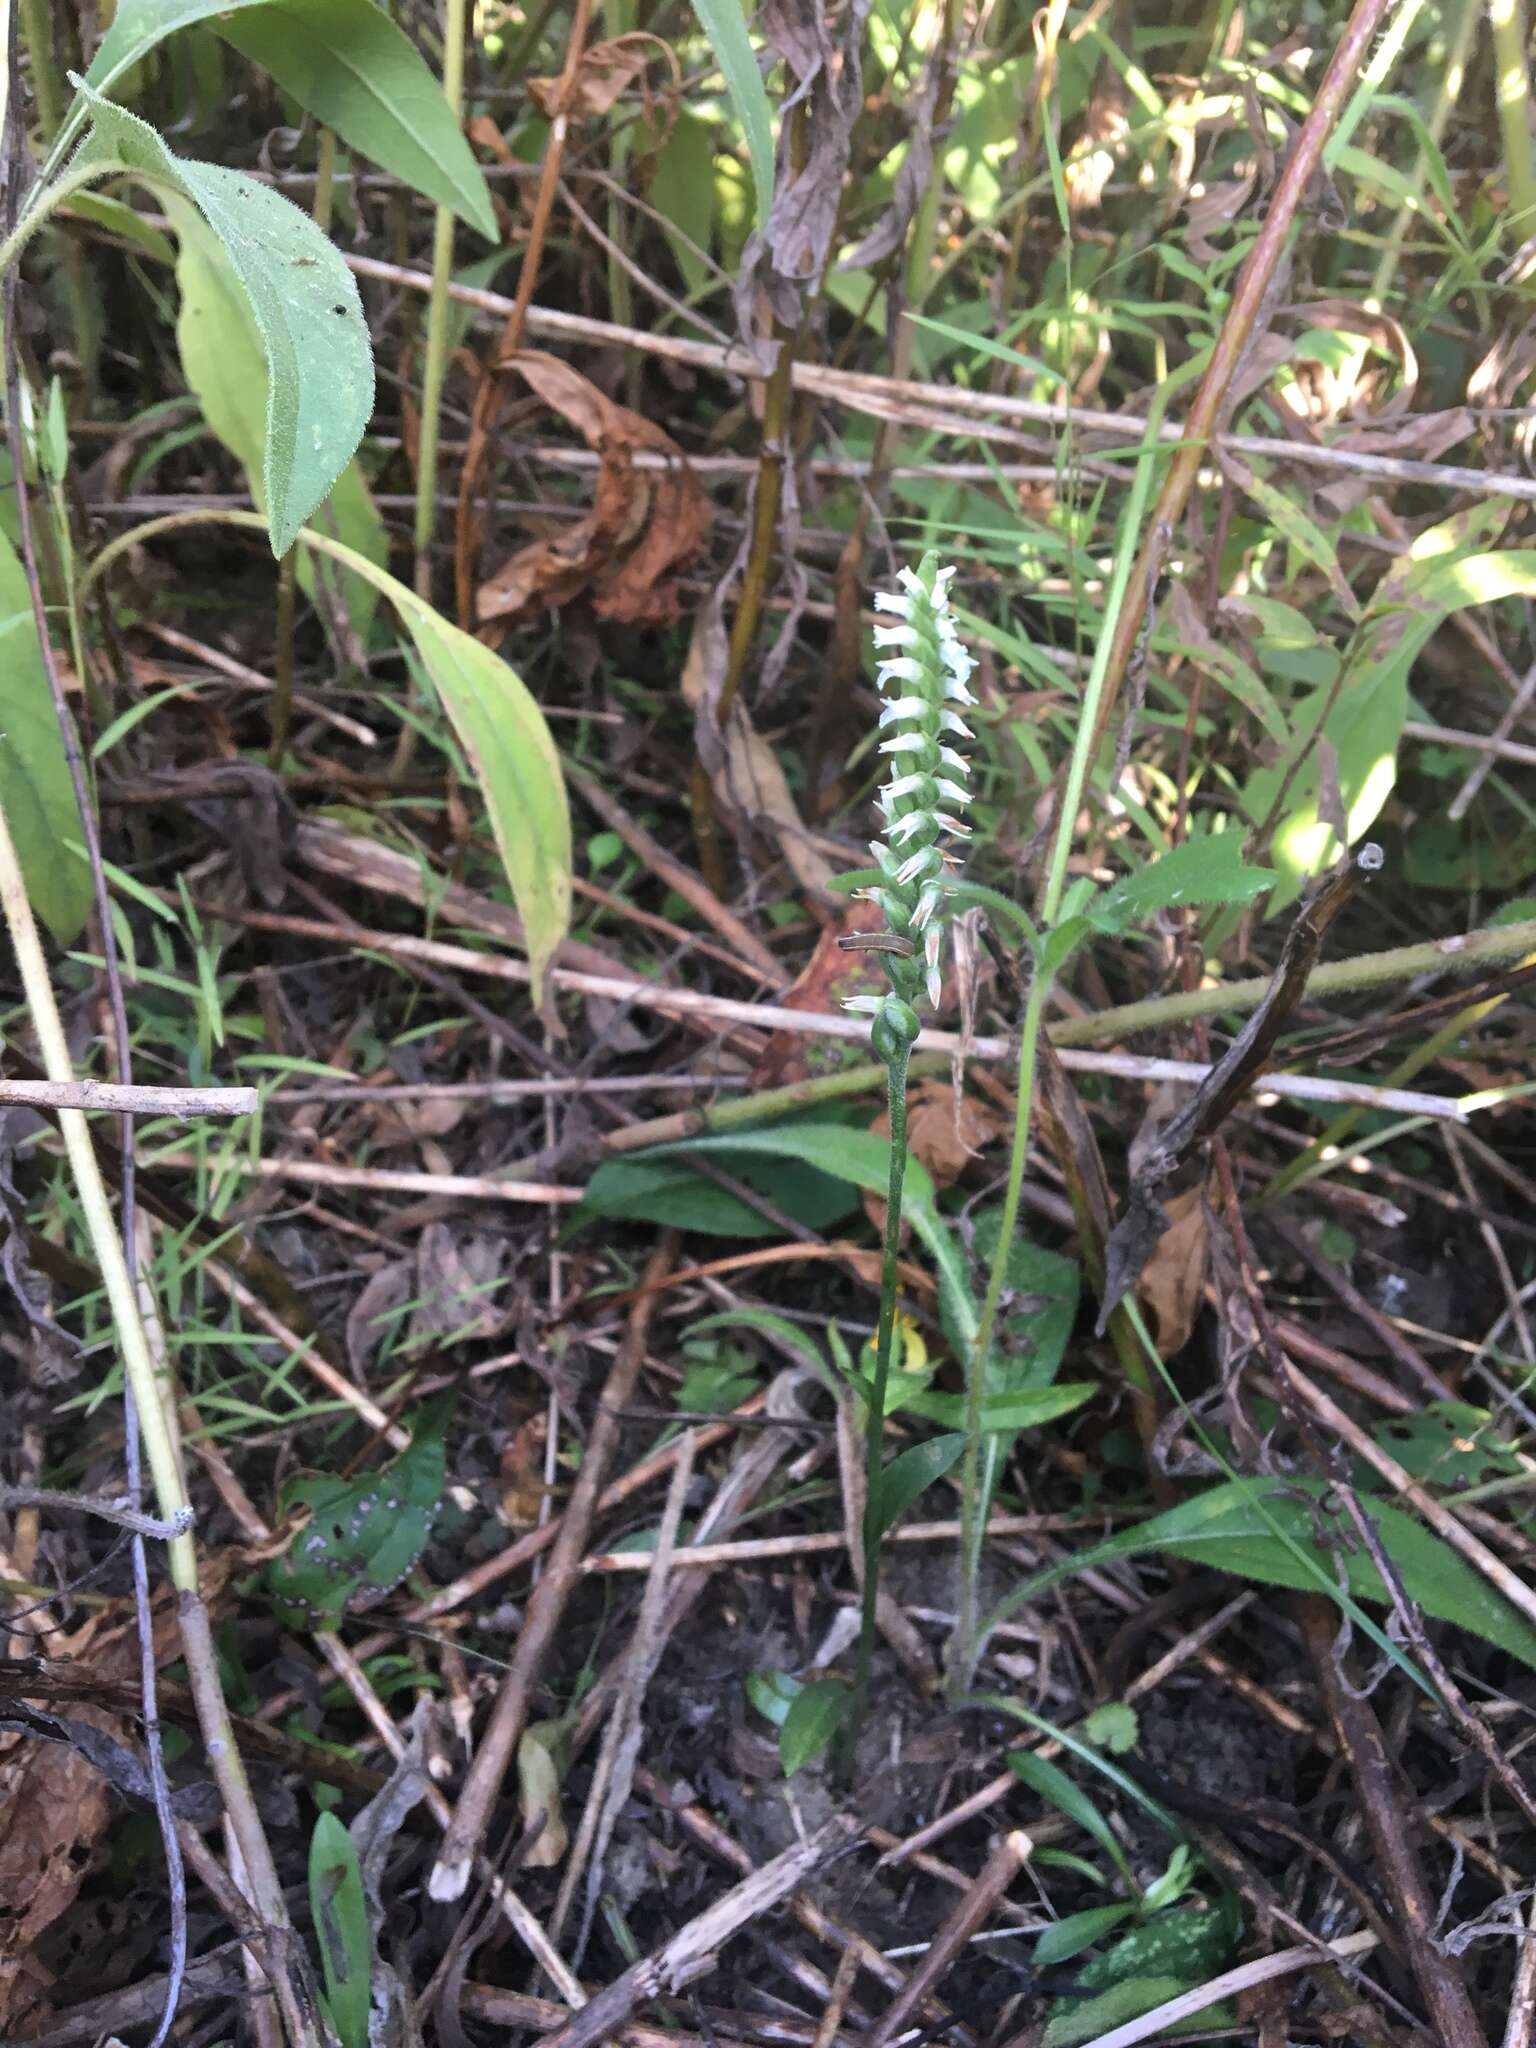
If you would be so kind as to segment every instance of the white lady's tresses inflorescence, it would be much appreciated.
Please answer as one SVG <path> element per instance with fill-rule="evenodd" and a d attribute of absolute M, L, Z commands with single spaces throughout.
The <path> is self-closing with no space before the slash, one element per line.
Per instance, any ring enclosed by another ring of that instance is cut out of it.
<path fill-rule="evenodd" d="M 915 1006 L 925 991 L 930 1005 L 939 1003 L 944 932 L 952 912 L 949 882 L 957 862 L 939 843 L 945 837 L 964 839 L 970 832 L 961 815 L 969 799 L 967 762 L 952 742 L 973 737 L 956 708 L 975 703 L 966 685 L 975 663 L 959 642 L 947 596 L 954 568 L 941 568 L 931 552 L 916 572 L 901 570 L 899 592 L 876 594 L 875 609 L 894 615 L 895 623 L 875 627 L 875 646 L 888 651 L 878 663 L 877 681 L 888 699 L 879 716 L 889 774 L 879 797 L 885 833 L 871 848 L 881 875 L 879 884 L 860 893 L 880 906 L 891 934 L 911 949 L 880 955 L 893 986 L 890 995 L 849 998 L 845 1007 L 872 1014 L 877 1052 L 913 1043 L 920 1028 Z"/>

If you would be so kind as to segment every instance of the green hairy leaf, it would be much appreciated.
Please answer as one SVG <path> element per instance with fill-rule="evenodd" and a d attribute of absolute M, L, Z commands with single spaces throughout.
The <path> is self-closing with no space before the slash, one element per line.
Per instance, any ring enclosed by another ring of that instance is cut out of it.
<path fill-rule="evenodd" d="M 372 411 L 374 392 L 372 355 L 358 289 L 341 257 L 306 214 L 266 186 L 224 167 L 178 159 L 148 125 L 82 85 L 94 122 L 76 161 L 98 167 L 103 176 L 119 169 L 192 202 L 221 244 L 255 316 L 269 378 L 263 461 L 263 491 L 273 553 L 286 554 L 299 529 L 326 497 L 352 457 Z"/>
<path fill-rule="evenodd" d="M 331 1475 L 300 1475 L 282 1488 L 279 1504 L 284 1515 L 307 1508 L 310 1517 L 284 1555 L 274 1560 L 268 1570 L 268 1592 L 286 1625 L 334 1630 L 350 1607 L 378 1598 L 401 1582 L 425 1549 L 440 1503 L 446 1472 L 444 1437 L 452 1397 L 432 1402 L 418 1418 L 410 1444 L 386 1470 L 347 1480 Z"/>
<path fill-rule="evenodd" d="M 180 304 L 176 333 L 184 375 L 212 431 L 244 468 L 255 504 L 265 510 L 264 461 L 268 379 L 260 334 L 249 303 L 218 241 L 195 208 L 172 194 L 165 200 L 177 237 L 176 270 Z M 312 514 L 314 523 L 382 568 L 388 563 L 388 536 L 356 458 L 343 469 L 328 499 Z M 358 636 L 365 639 L 380 598 L 372 583 L 344 571 L 300 542 L 297 576 L 304 593 L 313 598 L 318 580 L 339 581 L 348 619 Z"/>
<path fill-rule="evenodd" d="M 85 78 L 93 93 L 106 95 L 122 76 L 174 31 L 207 20 L 229 44 L 266 71 L 315 118 L 333 129 L 344 144 L 464 219 L 488 239 L 497 239 L 496 221 L 485 182 L 438 82 L 406 34 L 374 0 L 121 0 Z"/>
<path fill-rule="evenodd" d="M 535 1002 L 541 998 L 543 975 L 568 928 L 572 888 L 571 826 L 558 754 L 539 706 L 516 672 L 486 647 L 445 620 L 410 589 L 351 547 L 311 531 L 305 541 L 378 589 L 401 618 L 475 774 L 524 930 Z"/>
<path fill-rule="evenodd" d="M 312 1915 L 326 1989 L 326 2004 L 342 2048 L 368 2048 L 372 1948 L 365 1895 L 357 1850 L 344 1824 L 332 1813 L 321 1813 L 312 1835 L 309 1864 L 309 1890 Z"/>
<path fill-rule="evenodd" d="M 63 849 L 82 839 L 82 826 L 35 626 L 23 564 L 9 541 L 0 535 L 0 673 L 3 677 L 4 714 L 0 721 L 0 796 L 33 910 L 61 944 L 71 944 L 83 929 L 91 907 L 91 883 L 86 860 Z"/>
<path fill-rule="evenodd" d="M 222 37 L 271 76 L 346 145 L 460 217 L 490 241 L 499 235 L 486 183 L 439 83 L 403 31 L 374 0 L 268 0 L 263 4 L 221 14 L 213 23 Z"/>
<path fill-rule="evenodd" d="M 1242 905 L 1253 901 L 1273 885 L 1277 877 L 1272 870 L 1243 865 L 1240 833 L 1194 836 L 1111 887 L 1084 912 L 1088 920 L 1100 933 L 1117 934 L 1135 927 L 1159 911 L 1178 906 Z"/>

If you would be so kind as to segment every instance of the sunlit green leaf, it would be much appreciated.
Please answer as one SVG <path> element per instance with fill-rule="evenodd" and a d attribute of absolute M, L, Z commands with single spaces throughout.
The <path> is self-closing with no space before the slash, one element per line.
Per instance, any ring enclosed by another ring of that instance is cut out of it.
<path fill-rule="evenodd" d="M 709 40 L 746 139 L 756 197 L 757 222 L 760 227 L 768 221 L 774 197 L 774 147 L 769 104 L 748 32 L 741 0 L 692 0 L 694 10 Z"/>
<path fill-rule="evenodd" d="M 374 0 L 121 0 L 86 75 L 86 83 L 101 95 L 169 35 L 201 21 L 209 21 L 223 38 L 274 77 L 279 85 L 351 148 L 461 217 L 490 239 L 496 239 L 496 223 L 485 182 L 438 82 L 406 34 Z"/>
<path fill-rule="evenodd" d="M 371 349 L 357 287 L 341 257 L 308 216 L 266 185 L 222 166 L 177 159 L 148 124 L 84 88 L 94 124 L 75 161 L 102 171 L 125 170 L 159 190 L 181 195 L 196 207 L 221 245 L 253 310 L 269 376 L 263 459 L 263 491 L 274 554 L 285 554 L 299 528 L 329 493 L 357 446 L 372 410 L 374 387 Z"/>

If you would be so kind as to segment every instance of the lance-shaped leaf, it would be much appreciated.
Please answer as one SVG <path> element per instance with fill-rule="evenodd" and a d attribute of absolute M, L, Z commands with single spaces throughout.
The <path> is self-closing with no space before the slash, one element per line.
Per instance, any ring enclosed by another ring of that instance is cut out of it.
<path fill-rule="evenodd" d="M 371 414 L 374 396 L 372 353 L 356 283 L 337 252 L 306 214 L 266 186 L 224 167 L 176 158 L 152 128 L 82 84 L 80 90 L 91 107 L 93 126 L 75 161 L 80 168 L 126 173 L 192 202 L 219 240 L 255 316 L 269 377 L 262 481 L 273 552 L 283 556 L 303 523 L 328 494 L 351 459 Z"/>

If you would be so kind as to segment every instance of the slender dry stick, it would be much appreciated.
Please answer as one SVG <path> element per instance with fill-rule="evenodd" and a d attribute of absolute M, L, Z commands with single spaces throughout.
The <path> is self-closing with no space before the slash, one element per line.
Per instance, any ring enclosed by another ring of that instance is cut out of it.
<path fill-rule="evenodd" d="M 1035 1848 L 1028 1834 L 1013 1830 L 996 1846 L 968 1892 L 956 1903 L 904 1987 L 878 2021 L 870 2038 L 870 2048 L 888 2048 L 888 2044 L 919 2016 L 923 2004 L 991 1912 Z"/>
<path fill-rule="evenodd" d="M 568 110 L 588 31 L 592 0 L 576 0 L 556 97 L 557 109 L 548 136 L 516 289 L 503 332 L 474 405 L 471 457 L 461 475 L 456 514 L 455 545 L 456 600 L 459 625 L 466 631 L 474 625 L 473 577 L 479 527 L 474 501 L 484 444 L 494 427 L 499 407 L 498 365 L 519 351 L 558 188 L 570 118 Z"/>
<path fill-rule="evenodd" d="M 3 358 L 7 442 L 13 478 L 20 554 L 27 585 L 34 633 L 55 713 L 80 822 L 101 942 L 119 1081 L 132 1084 L 131 1038 L 92 797 L 52 643 L 36 557 L 21 424 L 21 381 L 16 338 L 17 273 L 14 265 L 0 280 L 0 352 Z M 159 2048 L 172 2027 L 187 1951 L 185 1879 L 164 1760 L 156 1698 L 156 1664 L 147 1559 L 141 1533 L 131 1543 L 143 1721 L 153 1801 L 165 1858 L 171 1911 L 170 1963 L 167 1999 L 150 2047 Z M 134 1261 L 134 1133 L 132 1119 L 125 1109 L 120 1120 L 122 1265 L 132 1288 Z M 142 1493 L 140 1412 L 134 1389 L 128 1388 L 124 1405 L 125 1478 L 130 1506 L 138 1503 Z M 4 128 L 5 222 L 14 222 L 19 202 L 20 138 L 13 122 Z M 7 36 L 4 57 L 14 83 L 16 56 L 14 42 Z M 77 597 L 70 574 L 71 625 L 77 628 Z M 7 94 L 7 106 L 14 115 L 15 99 Z M 47 50 L 34 49 L 35 65 Z"/>
<path fill-rule="evenodd" d="M 432 593 L 431 546 L 435 522 L 442 398 L 448 361 L 449 297 L 456 217 L 451 209 L 439 204 L 435 214 L 417 458 L 413 586 L 419 598 L 430 604 Z M 444 95 L 457 121 L 461 114 L 466 0 L 446 0 L 442 82 Z M 417 737 L 415 722 L 408 718 L 402 721 L 392 765 L 392 776 L 399 781 L 410 771 Z M 414 701 L 416 686 L 414 674 L 408 684 L 409 699 Z"/>
<path fill-rule="evenodd" d="M 1194 487 L 1209 444 L 1222 419 L 1229 388 L 1256 335 L 1293 224 L 1320 165 L 1326 142 L 1366 63 L 1370 47 L 1394 0 L 1357 0 L 1312 105 L 1293 144 L 1243 269 L 1152 513 L 1145 544 L 1138 559 L 1108 645 L 1102 693 L 1093 734 L 1093 752 L 1108 729 L 1146 607 L 1151 582 L 1162 553 L 1160 534 L 1176 530 Z"/>
<path fill-rule="evenodd" d="M 1434 1904 L 1417 1850 L 1411 1839 L 1393 1779 L 1393 1770 L 1383 1733 L 1367 1698 L 1347 1679 L 1338 1662 L 1337 1619 L 1332 1602 L 1323 1594 L 1306 1594 L 1298 1599 L 1303 1634 L 1340 1750 L 1350 1766 L 1379 1871 L 1399 1918 L 1414 1973 L 1431 2015 L 1437 2040 L 1447 2048 L 1487 2048 L 1461 1974 L 1437 1938 Z"/>
<path fill-rule="evenodd" d="M 177 1592 L 183 1646 L 208 1760 L 247 1866 L 255 1909 L 277 1938 L 291 1928 L 282 1887 L 246 1777 L 220 1688 L 216 1655 L 198 1584 L 196 1551 L 190 1532 L 192 1515 L 175 1446 L 164 1409 L 132 1279 L 83 1112 L 62 1108 L 58 1113 L 82 1214 L 105 1288 L 126 1377 L 134 1399 L 161 1518 L 181 1531 L 168 1544 L 169 1569 Z M 0 903 L 11 938 L 29 1012 L 49 1077 L 59 1083 L 73 1081 L 72 1061 L 4 810 L 0 805 Z M 293 1950 L 274 1983 L 294 2045 L 319 2043 L 312 2001 L 307 1999 L 301 1953 Z"/>
<path fill-rule="evenodd" d="M 656 1297 L 646 1292 L 633 1306 L 623 1344 L 606 1382 L 587 1441 L 580 1470 L 545 1569 L 529 1601 L 513 1657 L 429 1877 L 429 1895 L 445 1902 L 461 1897 L 484 1839 L 490 1812 L 525 1722 L 532 1689 L 537 1683 L 571 1591 L 579 1581 L 581 1557 L 622 1424 L 617 1413 L 629 1403 L 644 1358 L 645 1340 Z M 654 1283 L 676 1259 L 677 1233 L 664 1230 L 647 1266 L 646 1280 Z"/>

